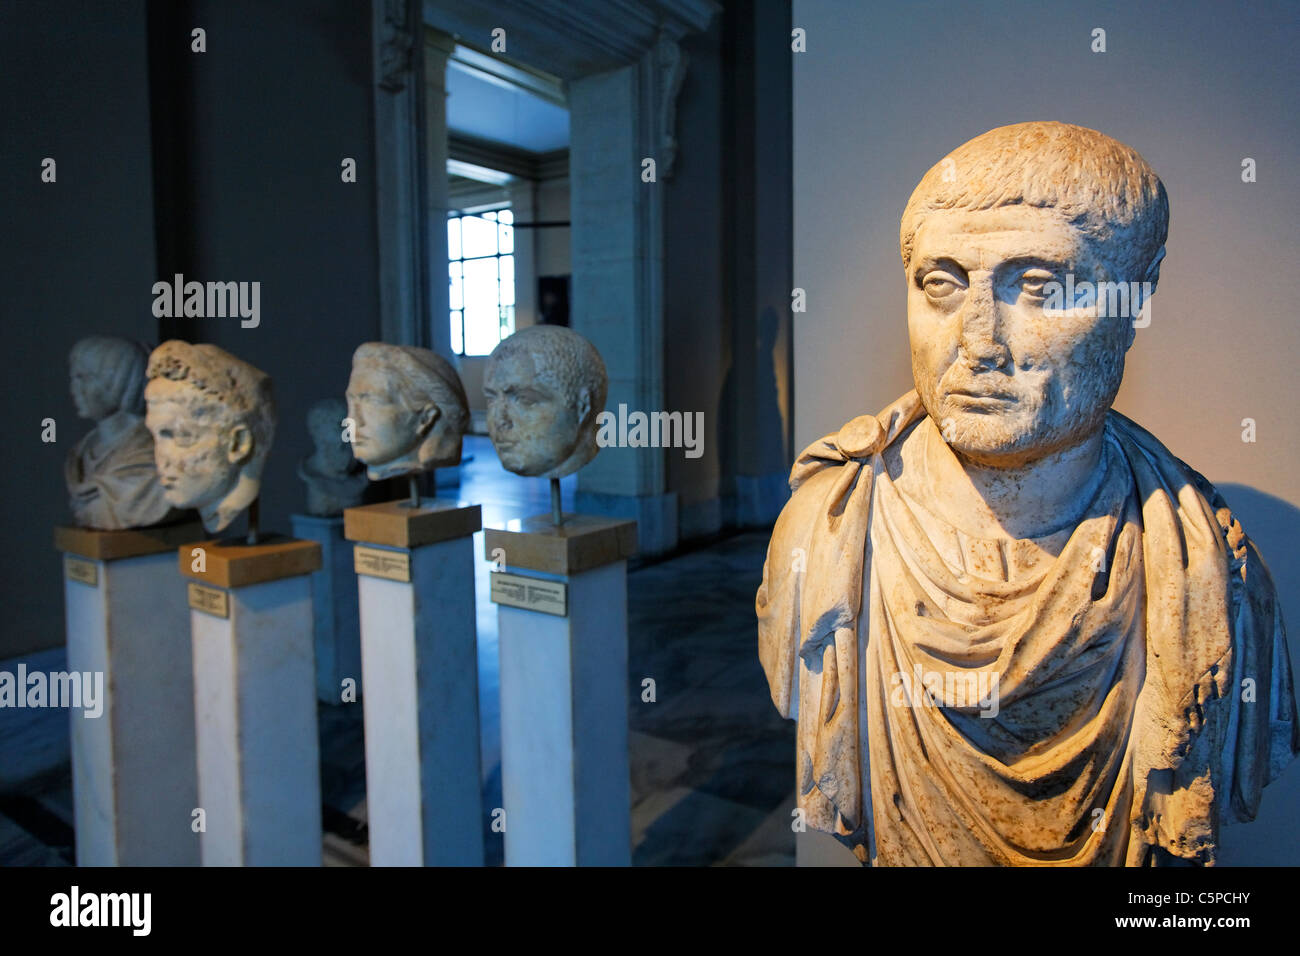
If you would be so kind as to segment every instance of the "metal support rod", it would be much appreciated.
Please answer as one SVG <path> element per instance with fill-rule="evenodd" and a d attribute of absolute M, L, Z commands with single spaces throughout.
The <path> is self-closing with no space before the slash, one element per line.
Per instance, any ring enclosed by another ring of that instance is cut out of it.
<path fill-rule="evenodd" d="M 553 524 L 560 527 L 563 523 L 562 504 L 560 478 L 550 478 L 550 487 L 551 505 Z"/>
<path fill-rule="evenodd" d="M 259 543 L 260 539 L 260 498 L 254 498 L 247 510 L 248 518 L 248 529 L 246 539 L 247 545 L 255 545 Z"/>
<path fill-rule="evenodd" d="M 415 509 L 420 508 L 421 502 L 418 481 L 418 473 L 412 473 L 408 476 L 409 492 L 409 496 L 408 507 Z"/>

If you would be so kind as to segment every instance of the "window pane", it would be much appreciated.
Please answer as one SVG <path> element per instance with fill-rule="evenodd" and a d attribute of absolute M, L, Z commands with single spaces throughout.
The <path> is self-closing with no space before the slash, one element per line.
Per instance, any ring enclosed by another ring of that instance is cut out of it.
<path fill-rule="evenodd" d="M 449 259 L 459 259 L 461 256 L 461 238 L 460 217 L 455 217 L 448 220 L 448 237 Z"/>
<path fill-rule="evenodd" d="M 463 242 L 462 249 L 465 258 L 495 255 L 497 251 L 497 228 L 496 224 L 480 217 L 462 217 Z"/>
<path fill-rule="evenodd" d="M 499 327 L 500 321 L 497 305 L 479 308 L 468 308 L 465 313 L 465 355 L 485 355 L 490 353 L 499 342 Z"/>
<path fill-rule="evenodd" d="M 498 303 L 497 258 L 492 258 L 465 261 L 463 293 L 466 310 L 479 309 L 489 309 L 495 314 Z"/>
<path fill-rule="evenodd" d="M 504 306 L 515 306 L 514 270 L 513 256 L 503 256 L 499 258 L 500 268 L 500 303 Z"/>
<path fill-rule="evenodd" d="M 459 275 L 452 275 L 449 280 L 449 301 L 450 309 L 455 310 L 459 310 L 463 308 L 463 295 L 462 280 Z"/>
<path fill-rule="evenodd" d="M 514 330 L 515 306 L 513 212 L 507 208 L 473 215 L 462 215 L 448 220 L 449 267 L 448 271 L 449 313 L 452 347 L 458 355 L 487 355 Z"/>

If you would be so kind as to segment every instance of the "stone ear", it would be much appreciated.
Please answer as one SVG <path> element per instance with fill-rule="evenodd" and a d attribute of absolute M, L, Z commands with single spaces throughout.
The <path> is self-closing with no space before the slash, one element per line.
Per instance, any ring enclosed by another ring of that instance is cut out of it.
<path fill-rule="evenodd" d="M 1160 271 L 1160 266 L 1166 254 L 1166 250 L 1163 245 L 1155 256 L 1150 264 L 1144 277 L 1144 281 L 1149 282 L 1153 294 L 1158 283 Z"/>
<path fill-rule="evenodd" d="M 579 426 L 583 425 L 591 411 L 592 405 L 590 391 L 588 388 L 584 387 L 579 390 L 577 401 L 577 418 Z"/>
<path fill-rule="evenodd" d="M 420 411 L 418 418 L 418 429 L 421 436 L 426 435 L 441 416 L 441 409 L 436 405 L 430 404 L 423 407 Z"/>
<path fill-rule="evenodd" d="M 238 463 L 247 459 L 253 451 L 253 441 L 250 429 L 245 424 L 238 424 L 232 427 L 229 434 L 227 455 L 229 463 Z"/>

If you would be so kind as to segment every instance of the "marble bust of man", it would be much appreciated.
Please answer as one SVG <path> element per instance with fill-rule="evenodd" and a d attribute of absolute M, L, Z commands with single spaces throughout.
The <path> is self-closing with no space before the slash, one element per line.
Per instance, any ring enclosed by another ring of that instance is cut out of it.
<path fill-rule="evenodd" d="M 154 439 L 156 467 L 168 501 L 178 507 L 197 508 L 206 530 L 213 533 L 223 530 L 259 495 L 262 471 L 272 444 L 277 417 L 270 376 L 216 346 L 172 340 L 160 345 L 150 356 L 146 376 L 146 423 Z"/>
<path fill-rule="evenodd" d="M 336 398 L 318 400 L 308 411 L 307 426 L 315 450 L 301 461 L 298 468 L 298 477 L 305 482 L 307 494 L 306 512 L 315 516 L 338 516 L 347 508 L 360 504 L 369 481 L 364 467 L 354 458 L 351 447 L 343 438 L 347 408 L 344 402 Z"/>
<path fill-rule="evenodd" d="M 505 469 L 527 477 L 561 478 L 577 471 L 598 454 L 596 419 L 604 407 L 608 387 L 606 370 L 598 351 L 583 336 L 563 326 L 538 325 L 522 329 L 501 342 L 489 357 L 484 380 L 489 435 Z"/>
<path fill-rule="evenodd" d="M 353 454 L 367 465 L 368 477 L 373 481 L 459 464 L 463 436 L 469 425 L 468 401 L 458 374 L 448 361 L 430 350 L 417 347 L 366 342 L 355 350 L 347 392 L 347 410 L 355 430 L 352 438 Z"/>
<path fill-rule="evenodd" d="M 69 355 L 71 393 L 79 416 L 97 423 L 71 450 L 64 466 L 72 515 L 78 525 L 103 530 L 117 530 L 152 525 L 167 519 L 172 513 L 155 470 L 153 440 L 144 422 L 143 394 L 148 353 L 143 346 L 123 338 L 96 336 L 78 340 Z"/>
<path fill-rule="evenodd" d="M 875 416 L 862 415 L 803 451 L 791 472 L 792 494 L 773 531 L 756 604 L 760 657 L 778 710 L 797 719 L 797 798 L 808 825 L 832 833 L 872 865 L 1160 865 L 1213 863 L 1223 824 L 1254 819 L 1262 791 L 1298 750 L 1294 692 L 1277 596 L 1260 556 L 1218 491 L 1141 427 L 1111 409 L 1142 309 L 1157 283 L 1167 230 L 1169 202 L 1157 175 L 1134 150 L 1094 130 L 1040 121 L 995 129 L 962 145 L 924 176 L 902 214 L 901 235 L 914 389 Z M 1127 310 L 1059 291 L 1130 282 Z"/>

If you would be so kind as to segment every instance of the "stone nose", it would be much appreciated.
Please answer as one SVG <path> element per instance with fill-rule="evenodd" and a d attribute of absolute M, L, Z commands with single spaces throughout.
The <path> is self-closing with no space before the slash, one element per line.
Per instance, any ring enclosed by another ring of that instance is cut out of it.
<path fill-rule="evenodd" d="M 961 326 L 959 353 L 961 357 L 972 370 L 991 368 L 1003 368 L 1009 364 L 1010 355 L 1002 336 L 1001 305 L 995 295 L 991 273 L 972 273 L 968 290 L 958 316 Z"/>

